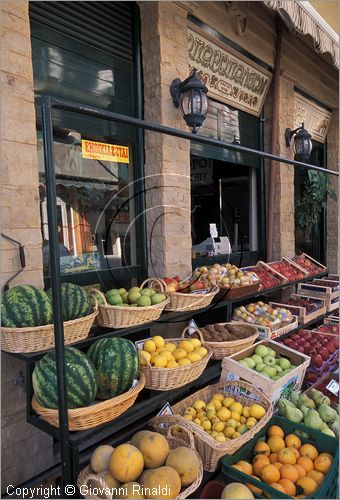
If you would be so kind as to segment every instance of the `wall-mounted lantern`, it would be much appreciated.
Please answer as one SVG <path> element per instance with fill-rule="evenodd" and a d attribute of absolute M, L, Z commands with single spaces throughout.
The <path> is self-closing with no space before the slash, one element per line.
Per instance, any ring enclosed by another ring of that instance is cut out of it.
<path fill-rule="evenodd" d="M 302 123 L 302 126 L 292 131 L 290 128 L 286 128 L 285 134 L 286 146 L 289 147 L 292 139 L 294 136 L 294 159 L 298 161 L 307 162 L 309 161 L 313 146 L 311 139 L 311 135 L 304 127 L 304 123 Z"/>

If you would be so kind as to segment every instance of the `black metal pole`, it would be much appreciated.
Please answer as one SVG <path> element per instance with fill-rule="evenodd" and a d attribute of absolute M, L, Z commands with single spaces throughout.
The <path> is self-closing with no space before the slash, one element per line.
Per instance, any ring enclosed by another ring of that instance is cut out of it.
<path fill-rule="evenodd" d="M 42 101 L 42 112 L 46 185 L 49 240 L 49 247 L 53 309 L 53 314 L 55 345 L 57 377 L 58 400 L 59 426 L 61 449 L 61 466 L 62 470 L 61 493 L 61 498 L 67 498 L 68 492 L 65 487 L 72 484 L 71 460 L 68 424 L 66 376 L 64 357 L 64 334 L 62 314 L 61 299 L 60 261 L 57 225 L 57 208 L 53 142 L 53 137 L 51 100 L 49 96 L 43 96 Z"/>
<path fill-rule="evenodd" d="M 329 175 L 339 176 L 339 172 L 298 161 L 264 152 L 239 145 L 233 144 L 187 132 L 182 131 L 169 127 L 145 121 L 141 119 L 113 112 L 103 110 L 86 105 L 76 103 L 62 99 L 51 97 L 51 106 L 55 108 L 72 111 L 77 113 L 89 115 L 99 118 L 103 118 L 109 121 L 126 124 L 148 130 L 185 139 L 196 142 L 224 148 L 227 149 L 252 154 L 256 156 L 304 168 L 323 172 Z"/>

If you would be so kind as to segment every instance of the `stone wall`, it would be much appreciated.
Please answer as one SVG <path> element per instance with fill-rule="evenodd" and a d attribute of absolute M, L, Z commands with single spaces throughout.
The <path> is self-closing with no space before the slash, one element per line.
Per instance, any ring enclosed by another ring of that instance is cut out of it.
<path fill-rule="evenodd" d="M 30 32 L 28 16 L 28 2 L 24 0 L 15 0 L 1 2 L 1 25 L 2 47 L 1 74 L 1 219 L 1 231 L 25 245 L 26 269 L 11 282 L 11 286 L 26 283 L 43 286 L 42 259 L 42 246 L 40 224 L 35 118 Z M 52 441 L 50 437 L 26 423 L 26 402 L 25 391 L 17 383 L 20 379 L 20 372 L 25 373 L 25 364 L 2 352 L 1 360 L 2 389 L 1 393 L 2 433 L 2 488 L 6 489 L 7 485 L 21 483 L 52 464 Z M 1 237 L 1 269 L 0 273 L 1 287 L 20 267 L 17 246 Z"/>
<path fill-rule="evenodd" d="M 337 177 L 331 176 L 332 187 L 337 192 L 337 200 L 328 199 L 327 208 L 327 262 L 326 260 L 327 266 L 331 272 L 338 274 L 340 270 L 339 259 L 339 180 Z M 333 116 L 327 138 L 327 165 L 329 169 L 339 171 L 338 163 L 339 159 L 339 110 L 333 110 Z"/>

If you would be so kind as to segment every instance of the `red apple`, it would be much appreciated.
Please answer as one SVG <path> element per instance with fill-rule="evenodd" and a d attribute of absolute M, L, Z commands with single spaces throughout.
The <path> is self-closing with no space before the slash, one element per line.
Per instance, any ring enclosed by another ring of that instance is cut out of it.
<path fill-rule="evenodd" d="M 309 355 L 307 356 L 312 356 L 313 354 L 317 352 L 314 347 L 310 347 L 309 349 L 305 350 L 305 354 Z"/>
<path fill-rule="evenodd" d="M 304 353 L 304 349 L 301 345 L 297 345 L 299 346 L 295 349 L 297 352 Z"/>
<path fill-rule="evenodd" d="M 305 379 L 306 381 L 314 384 L 317 380 L 318 378 L 317 374 L 309 371 L 309 372 L 306 373 Z"/>
<path fill-rule="evenodd" d="M 297 350 L 299 346 L 296 342 L 292 342 L 289 347 L 292 349 Z"/>
<path fill-rule="evenodd" d="M 318 353 L 316 353 L 312 355 L 311 359 L 311 363 L 314 367 L 319 369 L 323 364 L 323 360 L 322 356 Z"/>
<path fill-rule="evenodd" d="M 300 335 L 297 333 L 296 333 L 292 335 L 291 338 L 291 339 L 295 341 L 299 339 L 300 339 Z"/>
<path fill-rule="evenodd" d="M 311 346 L 309 342 L 305 342 L 303 345 L 303 346 L 305 350 L 306 351 L 311 348 Z"/>
<path fill-rule="evenodd" d="M 330 355 L 330 354 L 326 347 L 321 347 L 318 351 L 318 352 L 321 356 L 324 361 L 328 359 Z"/>

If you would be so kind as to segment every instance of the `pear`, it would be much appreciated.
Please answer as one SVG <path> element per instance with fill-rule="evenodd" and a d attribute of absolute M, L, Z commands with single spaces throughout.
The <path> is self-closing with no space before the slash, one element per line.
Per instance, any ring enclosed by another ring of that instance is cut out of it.
<path fill-rule="evenodd" d="M 322 426 L 323 423 L 317 411 L 313 409 L 309 409 L 309 410 L 304 420 L 304 424 L 308 427 L 310 427 L 315 430 L 320 430 Z"/>
<path fill-rule="evenodd" d="M 332 407 L 325 404 L 321 404 L 318 409 L 318 412 L 322 420 L 327 423 L 336 419 L 337 415 L 337 412 Z"/>
<path fill-rule="evenodd" d="M 295 434 L 305 439 L 309 439 L 310 437 L 311 436 L 307 433 L 298 429 L 296 429 L 295 432 Z"/>
<path fill-rule="evenodd" d="M 293 390 L 290 394 L 290 400 L 296 407 L 300 406 L 299 401 L 299 396 L 298 392 Z"/>
<path fill-rule="evenodd" d="M 315 408 L 315 402 L 305 394 L 303 393 L 299 395 L 299 406 L 303 405 L 309 408 Z"/>
<path fill-rule="evenodd" d="M 304 417 L 302 411 L 297 408 L 293 408 L 287 405 L 285 417 L 295 423 L 300 423 L 303 421 Z"/>
<path fill-rule="evenodd" d="M 303 414 L 305 418 L 309 410 L 309 408 L 303 405 L 301 407 L 300 405 L 300 410 Z"/>
<path fill-rule="evenodd" d="M 295 407 L 290 401 L 283 397 L 281 397 L 278 402 L 277 404 L 279 412 L 280 415 L 285 416 L 287 407 L 289 406 L 294 409 L 295 409 Z"/>
<path fill-rule="evenodd" d="M 336 436 L 339 436 L 339 417 L 333 421 L 328 424 L 330 429 L 334 432 Z"/>
<path fill-rule="evenodd" d="M 323 404 L 330 405 L 330 399 L 321 392 L 313 388 L 313 389 L 310 390 L 310 393 L 311 397 L 317 406 L 319 406 Z"/>
<path fill-rule="evenodd" d="M 328 427 L 320 431 L 323 433 L 330 436 L 335 437 L 336 437 L 334 432 L 327 426 Z"/>

